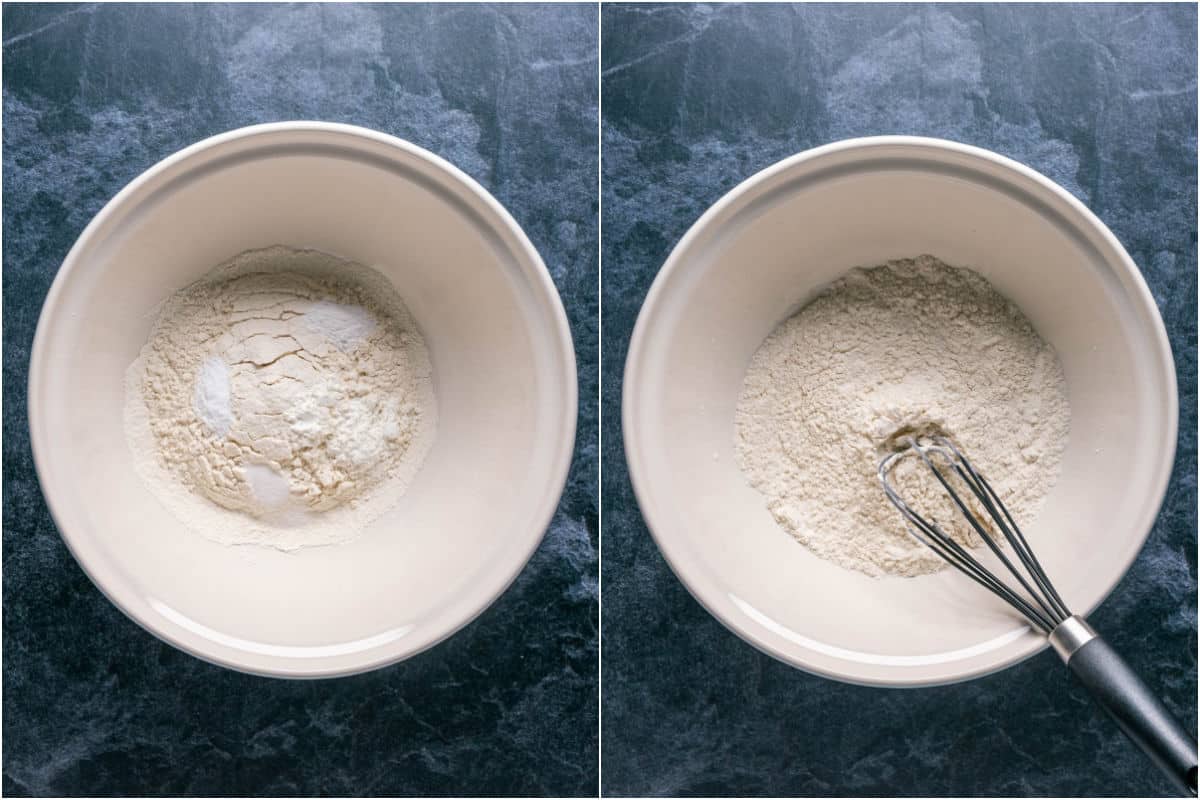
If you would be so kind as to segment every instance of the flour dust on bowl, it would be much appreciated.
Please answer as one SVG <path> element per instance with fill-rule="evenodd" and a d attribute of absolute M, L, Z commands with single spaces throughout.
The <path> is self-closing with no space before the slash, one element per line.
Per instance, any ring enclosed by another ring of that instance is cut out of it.
<path fill-rule="evenodd" d="M 42 309 L 30 369 L 30 427 L 38 476 L 61 535 L 87 574 L 116 605 L 153 634 L 199 657 L 240 670 L 287 677 L 329 676 L 364 671 L 408 657 L 454 633 L 494 601 L 516 576 L 542 538 L 565 482 L 574 436 L 576 407 L 575 364 L 564 312 L 548 272 L 515 221 L 489 194 L 453 166 L 420 148 L 377 132 L 338 124 L 294 122 L 244 128 L 200 142 L 155 165 L 118 194 L 89 225 L 68 255 Z M 126 441 L 126 373 L 145 391 L 144 445 L 200 453 L 205 459 L 165 459 L 166 478 L 186 486 L 186 502 L 212 512 L 199 523 L 146 477 L 145 452 Z M 251 284 L 215 281 L 201 292 L 196 282 L 233 259 Z M 182 417 L 196 434 L 159 436 Z M 266 262 L 293 265 L 272 276 Z M 214 342 L 211 348 L 193 348 L 187 338 Z"/>
<path fill-rule="evenodd" d="M 903 523 L 871 480 L 882 451 L 912 433 L 952 434 L 1006 463 L 978 465 L 990 478 L 1012 468 L 1010 503 L 1030 516 L 1019 523 L 1072 610 L 1085 616 L 1109 593 L 1139 552 L 1162 502 L 1173 458 L 1178 413 L 1173 361 L 1161 320 L 1136 266 L 1102 223 L 1064 190 L 1020 164 L 986 151 L 950 142 L 910 137 L 879 137 L 841 142 L 796 155 L 748 179 L 715 204 L 678 243 L 652 286 L 635 329 L 625 370 L 623 409 L 625 444 L 632 482 L 649 529 L 677 576 L 712 614 L 757 648 L 798 667 L 839 680 L 875 685 L 918 686 L 963 680 L 1008 666 L 1044 647 L 1047 640 L 1004 605 L 904 537 Z M 926 386 L 922 355 L 965 362 L 972 353 L 1001 368 L 989 374 L 967 363 L 961 394 L 942 394 L 946 380 Z M 864 308 L 889 329 L 874 331 L 881 340 L 919 348 L 912 359 L 891 359 L 853 319 Z M 858 455 L 865 469 L 845 473 L 847 485 L 813 480 Z M 906 302 L 918 319 L 932 297 L 945 307 L 927 319 L 929 329 L 904 325 Z M 850 548 L 822 525 L 845 530 L 856 519 L 863 537 Z M 836 380 L 802 357 L 827 352 Z M 892 524 L 894 537 L 875 536 L 867 524 Z M 977 419 L 964 419 L 962 405 L 976 404 Z M 989 439 L 987 420 L 1006 432 Z M 788 493 L 799 482 L 811 493 Z"/>

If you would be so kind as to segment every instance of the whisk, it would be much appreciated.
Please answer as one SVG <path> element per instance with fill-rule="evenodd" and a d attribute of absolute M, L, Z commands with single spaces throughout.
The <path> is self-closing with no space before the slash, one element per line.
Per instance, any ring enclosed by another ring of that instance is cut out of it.
<path fill-rule="evenodd" d="M 1118 654 L 1079 616 L 1072 614 L 1051 583 L 1021 531 L 993 488 L 951 441 L 943 436 L 908 436 L 900 442 L 901 448 L 882 459 L 877 473 L 888 498 L 903 515 L 912 534 L 957 569 L 1005 601 L 1047 637 L 1057 654 L 1126 733 L 1157 765 L 1184 795 L 1197 795 L 1197 744 Z M 1011 577 L 1006 579 L 987 569 L 969 550 L 907 504 L 894 485 L 894 469 L 905 458 L 919 458 L 937 479 L 957 508 Z M 1009 545 L 1011 556 L 1005 553 L 998 540 L 999 536 Z"/>

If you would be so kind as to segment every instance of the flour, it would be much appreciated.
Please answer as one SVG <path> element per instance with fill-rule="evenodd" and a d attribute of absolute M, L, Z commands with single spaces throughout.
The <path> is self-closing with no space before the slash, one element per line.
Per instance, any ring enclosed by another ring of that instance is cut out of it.
<path fill-rule="evenodd" d="M 779 525 L 818 556 L 869 575 L 918 575 L 942 569 L 944 561 L 912 536 L 881 490 L 876 471 L 881 457 L 910 433 L 943 433 L 959 444 L 998 492 L 1019 524 L 1028 526 L 1057 479 L 1068 433 L 1070 415 L 1063 372 L 1054 350 L 1041 339 L 1019 310 L 974 272 L 948 266 L 929 255 L 847 273 L 771 333 L 751 359 L 736 413 L 735 442 L 739 465 Z M 904 459 L 895 478 L 908 502 L 962 543 L 973 546 L 980 544 L 943 492 L 916 459 Z"/>
<path fill-rule="evenodd" d="M 436 425 L 432 370 L 423 339 L 397 294 L 380 274 L 327 254 L 276 247 L 244 253 L 167 299 L 148 341 L 126 376 L 126 427 L 138 472 L 164 504 L 186 524 L 208 537 L 226 544 L 265 544 L 282 550 L 347 541 L 400 498 L 429 450 Z"/>

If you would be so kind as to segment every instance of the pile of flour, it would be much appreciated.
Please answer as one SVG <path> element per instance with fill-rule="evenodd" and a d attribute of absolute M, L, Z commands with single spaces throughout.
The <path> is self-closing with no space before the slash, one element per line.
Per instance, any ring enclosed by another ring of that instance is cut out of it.
<path fill-rule="evenodd" d="M 1068 433 L 1070 413 L 1061 363 L 1018 309 L 973 271 L 951 267 L 928 255 L 849 272 L 774 330 L 751 359 L 736 413 L 735 442 L 739 465 L 780 526 L 820 557 L 869 575 L 918 575 L 942 569 L 944 561 L 908 533 L 901 517 L 882 492 L 877 475 L 878 461 L 908 433 L 942 433 L 955 441 L 992 484 L 1019 524 L 1029 524 L 1057 479 Z M 908 503 L 967 546 L 979 544 L 939 486 L 917 459 L 904 459 L 895 478 Z"/>
<path fill-rule="evenodd" d="M 284 550 L 346 541 L 399 499 L 429 450 L 437 423 L 432 370 L 425 343 L 398 295 L 378 272 L 327 254 L 278 246 L 241 254 L 167 300 L 140 355 L 126 374 L 126 427 L 137 470 L 159 498 L 186 524 L 208 537 L 227 544 L 264 544 Z"/>

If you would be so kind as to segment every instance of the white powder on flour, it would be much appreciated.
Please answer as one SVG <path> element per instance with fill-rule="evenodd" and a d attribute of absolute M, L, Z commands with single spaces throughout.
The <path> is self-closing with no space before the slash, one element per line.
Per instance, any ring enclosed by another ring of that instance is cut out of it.
<path fill-rule="evenodd" d="M 739 465 L 779 525 L 818 556 L 869 575 L 918 575 L 942 569 L 944 561 L 908 533 L 901 517 L 883 495 L 876 472 L 880 459 L 905 433 L 941 432 L 959 444 L 996 489 L 1019 524 L 1028 526 L 1057 478 L 1068 432 L 1070 415 L 1062 366 L 1052 348 L 1042 340 L 1020 311 L 973 271 L 951 267 L 928 255 L 849 272 L 774 330 L 751 359 L 736 413 L 735 442 Z M 907 501 L 963 543 L 980 544 L 917 459 L 905 459 L 896 477 Z"/>
<path fill-rule="evenodd" d="M 400 498 L 428 451 L 437 425 L 432 370 L 424 341 L 399 297 L 380 273 L 321 252 L 277 247 L 245 252 L 170 298 L 161 309 L 149 340 L 126 375 L 126 425 L 138 472 L 169 509 L 201 534 L 226 544 L 264 544 L 284 550 L 346 541 Z"/>

